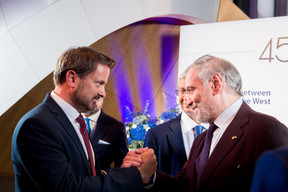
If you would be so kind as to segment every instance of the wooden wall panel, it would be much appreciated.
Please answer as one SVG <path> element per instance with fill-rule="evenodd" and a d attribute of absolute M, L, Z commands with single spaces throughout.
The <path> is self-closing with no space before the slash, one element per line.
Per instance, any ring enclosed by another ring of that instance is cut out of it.
<path fill-rule="evenodd" d="M 52 73 L 49 75 L 33 88 L 24 96 L 16 103 L 3 114 L 0 118 L 0 123 L 1 127 L 0 132 L 0 144 L 1 148 L 0 165 L 0 176 L 14 176 L 13 165 L 11 159 L 11 146 L 12 136 L 15 128 L 18 122 L 22 116 L 41 102 L 44 98 L 47 92 L 51 91 L 54 87 L 52 79 Z"/>
<path fill-rule="evenodd" d="M 179 33 L 180 25 L 162 24 L 151 22 L 143 24 L 141 23 L 131 25 L 116 31 L 106 37 L 102 40 L 96 42 L 91 46 L 115 59 L 118 63 L 116 69 L 112 72 L 110 80 L 106 87 L 107 92 L 113 93 L 106 96 L 103 108 L 105 111 L 114 113 L 107 113 L 121 120 L 121 115 L 125 109 L 125 106 L 118 104 L 118 112 L 116 112 L 114 106 L 110 104 L 111 99 L 109 97 L 111 96 L 119 101 L 125 102 L 131 109 L 136 111 L 140 110 L 144 110 L 146 100 L 149 100 L 156 110 L 157 114 L 161 113 L 164 109 L 163 100 L 155 100 L 156 96 L 163 85 L 164 80 L 168 77 L 172 70 L 171 69 L 178 63 L 179 41 Z M 162 48 L 168 40 L 171 46 L 172 42 L 173 47 L 169 49 L 169 55 L 164 55 L 166 54 L 165 50 L 169 48 Z M 117 39 L 117 44 L 122 46 L 114 46 L 113 41 L 107 41 L 107 39 Z M 174 76 L 174 83 L 176 86 L 177 76 Z M 125 53 L 123 58 L 117 53 Z M 144 74 L 146 74 L 144 79 L 139 77 Z M 126 43 L 131 41 L 132 38 L 133 43 Z M 129 89 L 127 89 L 127 82 L 129 85 Z M 171 58 L 166 60 L 165 58 Z"/>

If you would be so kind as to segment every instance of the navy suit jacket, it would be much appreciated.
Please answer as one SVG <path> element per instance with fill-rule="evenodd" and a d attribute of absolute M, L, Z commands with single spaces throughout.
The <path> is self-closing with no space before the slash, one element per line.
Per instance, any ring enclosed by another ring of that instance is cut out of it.
<path fill-rule="evenodd" d="M 224 192 L 229 191 L 238 192 L 249 191 L 251 185 L 255 164 L 260 155 L 264 152 L 288 144 L 288 131 L 287 127 L 276 119 L 270 116 L 253 111 L 246 103 L 243 103 L 235 117 L 227 128 L 208 160 L 201 175 L 199 189 L 196 189 L 196 179 L 195 160 L 199 155 L 204 145 L 205 138 L 207 131 L 197 137 L 192 146 L 189 158 L 182 169 L 179 170 L 176 176 L 172 177 L 158 171 L 156 181 L 154 188 L 157 191 L 173 190 L 186 191 L 199 191 L 203 192 L 212 191 L 220 191 Z"/>
<path fill-rule="evenodd" d="M 102 109 L 100 115 L 97 121 L 95 132 L 93 134 L 91 139 L 96 149 L 101 169 L 106 169 L 110 168 L 111 163 L 114 162 L 114 167 L 119 167 L 122 165 L 124 157 L 125 157 L 128 151 L 128 144 L 126 132 L 125 127 L 123 123 L 105 114 Z M 98 141 L 101 140 L 108 142 L 110 144 L 102 144 Z"/>
<path fill-rule="evenodd" d="M 187 159 L 185 150 L 183 140 L 180 121 L 181 119 L 181 115 L 178 115 L 177 117 L 169 121 L 150 129 L 147 133 L 144 143 L 144 147 L 148 147 L 153 149 L 157 158 L 158 168 L 159 171 L 166 173 L 170 175 L 175 175 L 181 167 L 182 168 Z"/>
<path fill-rule="evenodd" d="M 251 190 L 251 192 L 281 192 L 288 191 L 288 146 L 287 146 L 280 148 L 267 152 L 260 156 L 260 157 L 256 165 Z"/>
<path fill-rule="evenodd" d="M 97 176 L 93 176 L 89 167 L 88 161 L 78 136 L 73 126 L 59 105 L 51 98 L 49 93 L 42 103 L 22 117 L 15 128 L 12 140 L 12 160 L 14 164 L 15 180 L 15 190 L 18 191 L 98 191 L 139 191 L 142 187 L 142 180 L 139 171 L 134 167 L 122 169 L 120 168 L 111 169 L 107 175 L 101 175 L 98 160 L 95 152 L 95 164 Z"/>

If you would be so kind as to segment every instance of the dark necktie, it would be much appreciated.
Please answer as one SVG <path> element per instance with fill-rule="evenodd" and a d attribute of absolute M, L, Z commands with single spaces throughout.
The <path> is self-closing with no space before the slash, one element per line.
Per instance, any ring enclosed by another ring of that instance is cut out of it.
<path fill-rule="evenodd" d="M 204 144 L 204 146 L 200 154 L 197 158 L 195 162 L 197 175 L 197 186 L 199 186 L 199 183 L 202 172 L 208 159 L 210 150 L 211 140 L 212 142 L 213 133 L 218 127 L 214 124 L 210 124 L 209 128 L 207 132 Z"/>
<path fill-rule="evenodd" d="M 83 115 L 78 115 L 80 116 L 76 119 L 79 124 L 80 124 L 80 129 L 87 151 L 89 158 L 91 168 L 92 172 L 92 175 L 95 176 L 96 176 L 96 172 L 94 162 L 94 160 L 91 148 L 89 141 L 89 137 L 87 131 L 85 122 L 82 116 Z"/>
<path fill-rule="evenodd" d="M 204 127 L 201 125 L 196 125 L 193 129 L 195 133 L 194 136 L 195 140 L 203 131 Z"/>
<path fill-rule="evenodd" d="M 91 132 L 90 123 L 90 119 L 88 118 L 84 118 L 84 119 L 86 123 L 88 133 L 89 137 Z"/>

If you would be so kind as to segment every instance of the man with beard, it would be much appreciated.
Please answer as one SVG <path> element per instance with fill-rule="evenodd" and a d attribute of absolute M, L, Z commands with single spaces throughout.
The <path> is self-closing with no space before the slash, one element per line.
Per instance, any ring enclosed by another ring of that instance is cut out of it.
<path fill-rule="evenodd" d="M 50 93 L 48 93 L 44 101 L 21 118 L 15 129 L 12 140 L 12 160 L 14 164 L 15 178 L 15 190 L 18 191 L 127 191 L 137 191 L 142 190 L 143 184 L 148 183 L 152 174 L 155 172 L 157 164 L 153 150 L 146 150 L 141 155 L 141 160 L 142 164 L 137 168 L 133 167 L 124 169 L 120 168 L 111 169 L 107 175 L 101 172 L 95 151 L 89 140 L 84 120 L 80 113 L 84 113 L 95 109 L 97 102 L 105 96 L 105 88 L 111 68 L 115 67 L 115 61 L 89 47 L 79 47 L 77 48 L 72 48 L 64 52 L 58 61 L 54 73 L 54 79 L 55 89 Z"/>
<path fill-rule="evenodd" d="M 185 85 L 189 99 L 187 105 L 192 106 L 193 114 L 197 121 L 210 123 L 209 129 L 199 136 L 193 144 L 188 161 L 184 164 L 183 168 L 178 171 L 177 175 L 173 177 L 161 172 L 156 172 L 156 177 L 153 189 L 156 191 L 192 191 L 196 192 L 219 191 L 224 192 L 229 191 L 238 192 L 249 191 L 251 185 L 255 164 L 260 155 L 269 150 L 288 144 L 288 130 L 286 126 L 273 117 L 252 110 L 247 104 L 243 102 L 241 91 L 242 83 L 241 77 L 237 69 L 229 62 L 214 56 L 206 55 L 196 60 L 187 70 L 186 81 Z M 126 156 L 127 161 L 135 158 L 134 153 L 129 153 L 130 156 Z M 125 165 L 130 165 L 124 162 Z"/>
<path fill-rule="evenodd" d="M 178 80 L 178 84 L 176 92 L 178 99 L 179 104 L 183 111 L 182 113 L 175 118 L 169 121 L 159 125 L 149 130 L 145 138 L 144 146 L 153 149 L 157 158 L 157 169 L 162 172 L 166 173 L 173 176 L 177 173 L 179 169 L 183 167 L 184 164 L 188 159 L 191 147 L 195 138 L 210 126 L 206 124 L 199 125 L 199 123 L 194 120 L 192 112 L 191 107 L 185 104 L 187 101 L 186 97 L 185 78 L 185 73 L 180 75 Z"/>
<path fill-rule="evenodd" d="M 128 151 L 128 144 L 126 131 L 123 123 L 113 118 L 108 115 L 101 109 L 103 104 L 104 99 L 100 99 L 96 102 L 96 106 L 94 110 L 84 113 L 83 114 L 84 118 L 86 122 L 87 128 L 89 134 L 96 151 L 101 169 L 108 169 L 112 167 L 121 167 L 123 160 L 126 155 Z"/>

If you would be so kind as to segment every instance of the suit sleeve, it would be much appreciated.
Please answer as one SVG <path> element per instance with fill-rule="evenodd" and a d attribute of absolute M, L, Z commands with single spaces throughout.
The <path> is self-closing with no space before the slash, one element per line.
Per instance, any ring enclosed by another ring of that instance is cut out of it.
<path fill-rule="evenodd" d="M 158 151 L 156 138 L 151 130 L 151 128 L 147 133 L 145 137 L 144 143 L 144 147 L 152 148 L 154 151 L 154 152 L 156 155 L 157 157 Z"/>
<path fill-rule="evenodd" d="M 156 155 L 158 164 L 158 169 L 159 167 L 160 163 L 159 165 L 158 149 L 157 138 L 154 133 L 153 133 L 151 129 L 147 132 L 147 133 L 144 140 L 144 147 L 146 147 L 150 148 L 154 150 L 154 154 Z"/>
<path fill-rule="evenodd" d="M 278 148 L 282 146 L 288 145 L 288 131 L 287 127 L 280 122 L 275 120 L 267 123 L 261 127 L 261 134 L 256 134 L 258 133 L 254 134 L 257 135 L 256 138 L 258 137 L 258 142 L 256 139 L 256 148 L 255 152 L 256 160 L 266 151 Z"/>
<path fill-rule="evenodd" d="M 155 182 L 153 186 L 150 190 L 151 192 L 168 191 L 188 191 L 188 182 L 186 179 L 186 170 L 187 162 L 186 162 L 183 167 L 183 168 L 178 171 L 175 177 L 162 172 L 157 171 L 156 174 L 156 178 Z"/>
<path fill-rule="evenodd" d="M 128 145 L 127 136 L 124 124 L 123 123 L 119 123 L 119 125 L 120 131 L 118 136 L 117 134 L 118 141 L 115 146 L 116 148 L 114 155 L 115 168 L 116 167 L 120 167 L 122 164 L 124 159 L 128 152 Z"/>
<path fill-rule="evenodd" d="M 88 176 L 84 162 L 86 161 L 79 153 L 73 142 L 68 136 L 71 133 L 63 132 L 57 132 L 60 124 L 56 124 L 55 121 L 49 121 L 49 119 L 42 118 L 41 120 L 37 119 L 29 119 L 24 122 L 21 127 L 17 129 L 18 131 L 13 138 L 12 158 L 16 169 L 15 174 L 24 175 L 27 178 L 31 178 L 26 187 L 32 189 L 32 184 L 38 191 L 92 191 L 96 192 L 105 191 L 136 191 L 142 189 L 142 181 L 141 176 L 137 168 L 133 167 L 129 168 L 125 168 L 111 169 L 107 175 Z M 25 185 L 25 182 L 16 180 L 15 182 L 20 182 Z M 19 179 L 25 178 L 25 177 L 19 177 Z"/>
<path fill-rule="evenodd" d="M 263 154 L 259 159 L 256 165 L 251 188 L 251 192 L 266 192 L 270 191 L 277 192 L 286 191 L 288 187 L 287 159 L 286 161 L 286 165 L 281 156 L 278 156 L 274 153 L 268 153 L 270 152 Z"/>

